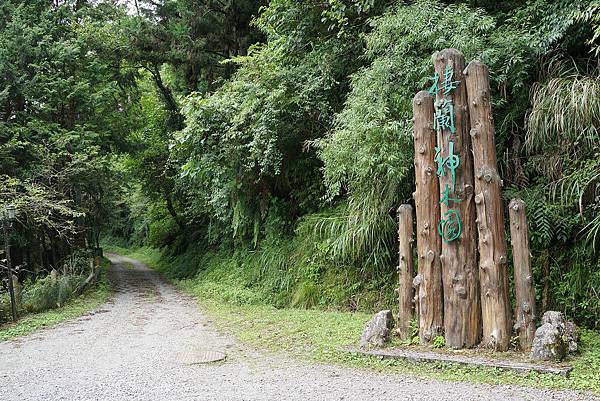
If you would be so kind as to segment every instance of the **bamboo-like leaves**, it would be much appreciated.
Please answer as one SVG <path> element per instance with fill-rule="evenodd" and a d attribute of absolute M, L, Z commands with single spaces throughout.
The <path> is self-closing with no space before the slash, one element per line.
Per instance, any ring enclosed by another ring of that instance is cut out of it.
<path fill-rule="evenodd" d="M 597 216 L 600 205 L 600 74 L 597 67 L 586 75 L 573 68 L 565 70 L 562 63 L 550 63 L 550 69 L 556 76 L 543 83 L 537 83 L 532 90 L 532 111 L 528 116 L 526 146 L 530 153 L 539 155 L 536 159 L 536 168 L 550 178 L 553 197 L 560 200 L 564 204 L 576 204 L 582 217 L 591 219 L 582 230 L 595 249 L 596 240 L 600 232 L 600 220 Z"/>

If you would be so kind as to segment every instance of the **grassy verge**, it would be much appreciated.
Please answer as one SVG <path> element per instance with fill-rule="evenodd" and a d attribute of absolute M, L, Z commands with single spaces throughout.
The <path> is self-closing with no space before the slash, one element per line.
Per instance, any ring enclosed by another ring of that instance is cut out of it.
<path fill-rule="evenodd" d="M 159 250 L 153 248 L 147 247 L 143 247 L 132 249 L 124 248 L 119 246 L 113 245 L 104 245 L 103 247 L 104 253 L 114 253 L 120 255 L 129 257 L 140 261 L 141 262 L 158 270 L 160 266 L 164 268 L 162 261 L 162 256 Z"/>
<path fill-rule="evenodd" d="M 572 361 L 574 369 L 569 378 L 549 374 L 509 372 L 491 368 L 472 367 L 443 363 L 414 363 L 397 360 L 383 360 L 378 358 L 353 355 L 339 350 L 341 346 L 355 344 L 371 314 L 364 313 L 332 311 L 312 309 L 277 308 L 260 301 L 260 291 L 257 295 L 254 289 L 228 278 L 228 271 L 216 271 L 222 268 L 209 268 L 191 279 L 175 280 L 179 288 L 196 297 L 202 310 L 212 317 L 215 325 L 222 331 L 232 335 L 243 342 L 259 348 L 288 353 L 297 358 L 317 362 L 374 370 L 389 373 L 399 373 L 422 377 L 453 381 L 469 381 L 493 384 L 507 384 L 543 388 L 582 390 L 600 394 L 600 333 L 588 330 L 584 331 L 580 342 L 581 354 Z M 172 263 L 166 264 L 161 261 L 159 252 L 147 248 L 131 251 L 120 249 L 123 254 L 137 259 L 164 273 Z"/>
<path fill-rule="evenodd" d="M 237 305 L 225 302 L 219 299 L 205 297 L 192 280 L 187 280 L 179 283 L 180 288 L 196 296 L 202 309 L 212 317 L 219 330 L 231 334 L 243 342 L 259 348 L 286 352 L 300 358 L 325 363 L 334 363 L 352 367 L 365 368 L 392 373 L 402 373 L 423 377 L 454 381 L 472 381 L 491 384 L 508 384 L 544 388 L 584 390 L 600 395 L 600 333 L 585 330 L 581 342 L 581 355 L 574 360 L 574 369 L 569 378 L 565 378 L 551 374 L 509 372 L 491 368 L 473 367 L 442 363 L 414 363 L 397 360 L 384 360 L 377 358 L 354 355 L 340 351 L 340 347 L 355 343 L 370 316 L 362 313 L 331 312 L 315 310 L 279 309 L 262 305 Z"/>
<path fill-rule="evenodd" d="M 24 316 L 14 323 L 10 323 L 0 326 L 0 341 L 6 341 L 24 335 L 30 334 L 40 329 L 53 326 L 66 320 L 81 316 L 91 311 L 108 300 L 111 292 L 105 273 L 101 273 L 99 281 L 93 286 L 89 288 L 80 296 L 68 302 L 62 307 L 55 309 L 51 309 L 43 312 L 30 314 Z"/>

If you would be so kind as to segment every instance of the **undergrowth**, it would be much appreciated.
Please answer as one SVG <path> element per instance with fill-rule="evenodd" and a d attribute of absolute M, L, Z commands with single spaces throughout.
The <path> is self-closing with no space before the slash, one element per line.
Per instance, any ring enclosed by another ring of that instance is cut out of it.
<path fill-rule="evenodd" d="M 197 291 L 223 301 L 238 305 L 271 305 L 279 308 L 288 307 L 371 312 L 394 304 L 392 285 L 395 281 L 391 276 L 383 274 L 376 276 L 361 273 L 359 270 L 328 261 L 325 251 L 307 258 L 297 252 L 298 246 L 294 244 L 289 245 L 275 243 L 264 246 L 259 250 L 217 251 L 207 252 L 201 248 L 191 249 L 179 256 L 163 256 L 160 251 L 147 247 L 136 248 L 132 250 L 105 243 L 105 250 L 128 255 L 152 266 L 169 278 L 175 280 L 191 280 L 196 283 Z"/>
<path fill-rule="evenodd" d="M 73 298 L 73 293 L 67 298 L 62 298 L 71 287 L 64 284 L 51 284 L 38 283 L 34 289 L 30 289 L 32 296 L 27 302 L 39 302 L 27 304 L 36 306 L 20 310 L 20 318 L 17 322 L 0 325 L 0 341 L 8 340 L 22 335 L 26 335 L 43 328 L 52 326 L 68 319 L 80 316 L 92 310 L 108 300 L 111 292 L 106 275 L 106 268 L 110 262 L 105 260 L 97 282 L 82 293 L 79 297 Z M 57 299 L 63 301 L 58 304 L 54 303 Z M 43 305 L 48 307 L 42 309 Z M 65 280 L 69 282 L 74 280 Z"/>

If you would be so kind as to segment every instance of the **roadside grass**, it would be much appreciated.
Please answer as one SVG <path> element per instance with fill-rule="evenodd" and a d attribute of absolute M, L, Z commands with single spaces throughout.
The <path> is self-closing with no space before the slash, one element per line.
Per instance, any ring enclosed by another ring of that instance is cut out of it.
<path fill-rule="evenodd" d="M 323 363 L 333 363 L 351 367 L 364 368 L 387 373 L 399 373 L 441 380 L 456 381 L 469 381 L 492 384 L 502 384 L 519 385 L 541 388 L 568 389 L 587 391 L 600 395 L 600 333 L 587 330 L 583 331 L 581 341 L 581 355 L 573 360 L 574 369 L 568 378 L 552 374 L 543 374 L 532 372 L 526 374 L 491 368 L 462 366 L 458 364 L 441 363 L 412 363 L 407 361 L 384 359 L 352 354 L 340 350 L 342 347 L 355 344 L 370 316 L 363 313 L 337 312 L 314 310 L 290 309 L 279 309 L 264 305 L 238 305 L 225 302 L 221 299 L 205 296 L 197 282 L 193 280 L 186 280 L 178 283 L 178 287 L 197 298 L 201 309 L 213 318 L 213 322 L 221 332 L 230 334 L 239 340 L 254 347 L 285 352 L 298 358 Z"/>
<path fill-rule="evenodd" d="M 8 323 L 0 326 L 0 341 L 6 341 L 21 336 L 30 334 L 43 328 L 51 327 L 70 319 L 84 315 L 107 301 L 110 297 L 111 291 L 105 272 L 102 272 L 98 282 L 91 287 L 84 291 L 82 295 L 69 301 L 64 305 L 59 308 L 47 310 L 42 312 L 27 314 L 14 323 Z"/>
<path fill-rule="evenodd" d="M 159 249 L 148 247 L 141 247 L 133 249 L 124 248 L 113 244 L 107 245 L 108 244 L 103 244 L 104 253 L 113 253 L 135 259 L 157 270 L 162 270 L 158 267 L 163 267 L 164 271 L 164 265 L 162 262 L 162 256 Z"/>
<path fill-rule="evenodd" d="M 223 280 L 227 273 L 218 274 L 210 268 L 193 278 L 174 281 L 178 288 L 196 298 L 201 309 L 212 318 L 214 324 L 220 331 L 233 336 L 242 342 L 258 348 L 289 354 L 296 358 L 309 361 L 371 370 L 393 374 L 401 374 L 448 381 L 466 381 L 493 384 L 520 385 L 530 387 L 587 391 L 600 395 L 600 333 L 583 329 L 580 344 L 581 354 L 569 361 L 575 367 L 568 378 L 552 374 L 542 374 L 535 372 L 521 373 L 492 368 L 466 366 L 448 363 L 413 363 L 408 361 L 385 359 L 352 354 L 341 350 L 344 346 L 355 345 L 371 315 L 366 313 L 316 309 L 277 308 L 261 300 L 261 292 L 232 280 Z M 171 265 L 162 261 L 158 252 L 149 248 L 137 249 L 133 251 L 121 248 L 112 251 L 134 258 L 163 273 L 169 269 Z"/>

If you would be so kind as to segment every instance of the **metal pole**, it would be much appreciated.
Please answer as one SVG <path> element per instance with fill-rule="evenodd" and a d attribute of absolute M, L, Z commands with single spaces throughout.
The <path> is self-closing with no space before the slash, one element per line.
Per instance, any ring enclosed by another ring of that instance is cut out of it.
<path fill-rule="evenodd" d="M 13 284 L 12 271 L 10 253 L 9 238 L 7 226 L 8 225 L 7 221 L 3 219 L 2 224 L 4 236 L 5 248 L 7 265 L 8 283 L 8 287 L 10 296 L 11 304 L 12 315 L 13 321 L 17 321 L 17 314 L 16 303 Z"/>

